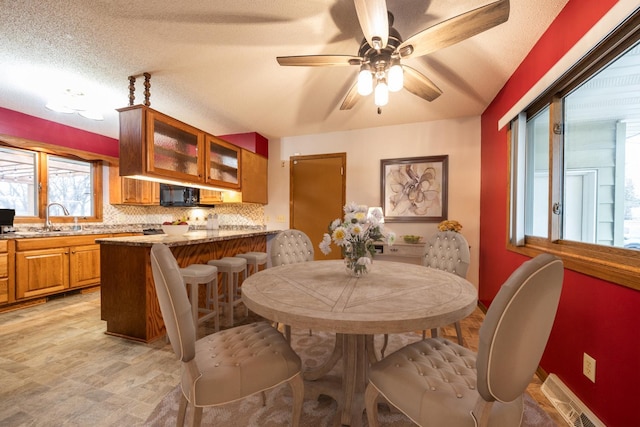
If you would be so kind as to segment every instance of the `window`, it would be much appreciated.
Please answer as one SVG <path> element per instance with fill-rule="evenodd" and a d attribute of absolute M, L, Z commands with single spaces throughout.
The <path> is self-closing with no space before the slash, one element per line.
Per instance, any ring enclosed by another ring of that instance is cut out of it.
<path fill-rule="evenodd" d="M 640 268 L 640 19 L 638 11 L 533 104 L 512 121 L 510 131 L 512 160 L 510 249 L 534 255 L 537 250 L 561 254 L 568 268 L 640 289 L 637 279 Z"/>
<path fill-rule="evenodd" d="M 73 159 L 41 152 L 5 147 L 0 147 L 0 208 L 16 209 L 16 222 L 38 222 L 46 217 L 46 208 L 49 203 L 59 203 L 69 211 L 69 218 L 64 219 L 62 208 L 51 207 L 51 217 L 61 216 L 56 221 L 69 221 L 75 216 L 83 219 L 96 220 L 101 219 L 101 168 L 99 162 Z"/>

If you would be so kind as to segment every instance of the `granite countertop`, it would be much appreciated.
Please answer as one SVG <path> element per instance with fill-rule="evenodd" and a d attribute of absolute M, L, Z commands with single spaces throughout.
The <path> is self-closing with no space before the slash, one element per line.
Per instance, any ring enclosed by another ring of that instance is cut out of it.
<path fill-rule="evenodd" d="M 130 233 L 142 233 L 142 230 L 138 227 L 125 226 L 120 228 L 106 228 L 84 229 L 78 231 L 69 229 L 64 229 L 52 231 L 44 231 L 40 230 L 36 231 L 31 230 L 25 231 L 18 231 L 8 232 L 0 235 L 0 240 L 32 238 L 41 238 L 67 236 L 79 236 L 90 235 L 107 234 Z"/>
<path fill-rule="evenodd" d="M 168 235 L 164 234 L 118 237 L 96 239 L 96 243 L 112 245 L 137 246 L 151 246 L 156 243 L 162 243 L 168 246 L 182 246 L 234 239 L 256 236 L 263 236 L 276 234 L 282 230 L 246 229 L 240 229 L 236 230 L 226 229 L 218 230 L 194 230 L 182 235 Z"/>

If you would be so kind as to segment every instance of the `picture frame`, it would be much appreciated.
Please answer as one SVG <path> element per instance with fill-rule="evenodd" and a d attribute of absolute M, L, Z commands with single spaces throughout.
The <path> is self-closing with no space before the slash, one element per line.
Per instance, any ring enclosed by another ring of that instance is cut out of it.
<path fill-rule="evenodd" d="M 381 159 L 381 200 L 385 222 L 440 222 L 447 219 L 448 209 L 448 155 L 387 159 Z"/>

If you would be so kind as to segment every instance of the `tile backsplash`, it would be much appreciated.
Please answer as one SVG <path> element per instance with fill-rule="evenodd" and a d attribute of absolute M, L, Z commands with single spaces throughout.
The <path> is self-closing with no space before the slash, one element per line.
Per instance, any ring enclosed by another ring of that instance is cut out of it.
<path fill-rule="evenodd" d="M 143 206 L 113 205 L 106 203 L 103 206 L 103 221 L 98 223 L 81 222 L 83 228 L 110 228 L 125 225 L 139 225 L 144 228 L 160 226 L 164 221 L 172 221 L 185 218 L 193 228 L 204 228 L 209 213 L 217 214 L 220 227 L 261 227 L 265 226 L 264 215 L 264 206 L 259 204 L 242 203 L 234 204 L 221 204 L 213 207 L 184 208 L 153 206 Z M 41 228 L 43 223 L 35 224 L 21 223 L 16 224 L 16 228 L 27 229 L 32 227 Z"/>

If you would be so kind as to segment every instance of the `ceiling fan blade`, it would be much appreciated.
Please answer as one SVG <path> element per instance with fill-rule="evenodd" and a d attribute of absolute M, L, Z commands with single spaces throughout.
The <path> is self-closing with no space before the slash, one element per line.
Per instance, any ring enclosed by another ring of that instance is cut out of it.
<path fill-rule="evenodd" d="M 457 16 L 432 26 L 408 38 L 398 48 L 401 57 L 405 58 L 421 56 L 457 43 L 478 34 L 507 21 L 509 16 L 510 7 L 509 0 L 499 0 Z"/>
<path fill-rule="evenodd" d="M 343 55 L 305 55 L 303 56 L 289 56 L 277 57 L 278 63 L 283 66 L 338 66 L 361 65 L 363 59 L 357 56 Z"/>
<path fill-rule="evenodd" d="M 348 110 L 352 108 L 360 98 L 358 91 L 357 84 L 356 82 L 350 89 L 343 101 L 340 107 L 340 110 Z"/>
<path fill-rule="evenodd" d="M 380 49 L 386 47 L 389 33 L 388 14 L 385 0 L 354 0 L 356 11 L 364 36 L 371 47 L 375 47 L 373 41 L 373 37 L 379 37 L 381 42 Z"/>
<path fill-rule="evenodd" d="M 404 65 L 402 67 L 404 71 L 404 88 L 413 94 L 430 102 L 434 100 L 442 94 L 442 91 L 428 78 L 416 70 L 408 66 Z"/>

